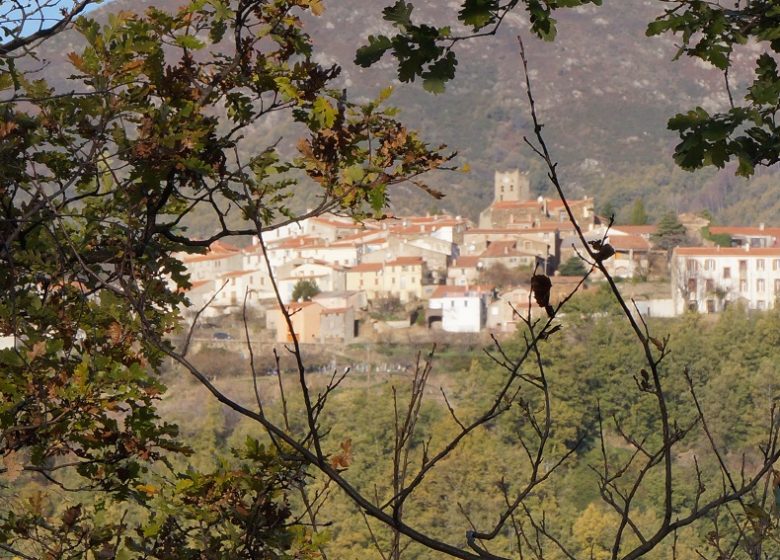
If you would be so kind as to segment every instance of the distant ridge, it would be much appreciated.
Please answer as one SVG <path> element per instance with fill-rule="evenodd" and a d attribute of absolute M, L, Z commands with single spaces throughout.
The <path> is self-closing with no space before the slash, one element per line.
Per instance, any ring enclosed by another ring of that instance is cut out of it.
<path fill-rule="evenodd" d="M 379 13 L 390 0 L 325 0 L 325 13 L 307 24 L 322 62 L 338 62 L 344 69 L 342 80 L 355 97 L 372 95 L 392 81 L 398 87 L 390 102 L 402 108 L 402 117 L 433 143 L 445 142 L 460 154 L 459 163 L 468 163 L 471 173 L 437 172 L 427 179 L 448 195 L 440 202 L 411 187 L 390 197 L 394 212 L 403 213 L 442 209 L 476 219 L 479 210 L 490 204 L 494 169 L 520 168 L 530 172 L 532 193 L 539 194 L 547 188 L 544 171 L 522 139 L 530 130 L 515 36 L 521 32 L 526 38 L 533 87 L 548 138 L 561 167 L 562 175 L 572 197 L 593 196 L 599 209 L 608 204 L 625 220 L 635 199 L 642 198 L 652 219 L 668 210 L 691 211 L 710 210 L 720 222 L 749 225 L 760 222 L 780 224 L 780 182 L 773 172 L 762 171 L 750 182 L 733 178 L 730 171 L 717 173 L 710 169 L 693 175 L 674 168 L 670 158 L 676 137 L 666 130 L 666 120 L 677 112 L 701 105 L 710 110 L 726 105 L 722 76 L 714 70 L 689 60 L 670 62 L 676 50 L 672 38 L 644 38 L 644 28 L 660 8 L 652 0 L 623 0 L 600 7 L 591 6 L 558 12 L 559 36 L 553 44 L 531 39 L 521 14 L 511 15 L 498 36 L 465 43 L 459 53 L 458 76 L 444 95 L 434 96 L 423 91 L 419 84 L 397 84 L 391 61 L 383 61 L 368 70 L 353 65 L 354 50 L 371 34 L 388 30 Z M 69 69 L 62 59 L 67 52 L 78 49 L 77 37 L 72 31 L 46 43 L 39 54 L 52 62 L 45 74 L 62 88 Z M 139 11 L 150 5 L 174 11 L 181 0 L 111 0 L 89 15 L 100 18 L 108 11 Z M 731 78 L 738 87 L 744 83 L 754 52 L 737 56 Z M 440 0 L 414 0 L 415 12 L 426 16 L 442 14 Z M 259 124 L 256 136 L 259 142 L 269 137 L 270 131 Z M 285 126 L 277 121 L 273 123 L 276 136 Z"/>

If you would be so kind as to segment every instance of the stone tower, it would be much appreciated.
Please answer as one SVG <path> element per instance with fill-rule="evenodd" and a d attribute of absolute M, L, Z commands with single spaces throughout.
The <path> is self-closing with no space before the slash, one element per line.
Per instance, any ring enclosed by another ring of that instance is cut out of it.
<path fill-rule="evenodd" d="M 507 172 L 495 171 L 494 184 L 494 202 L 517 201 L 525 201 L 530 200 L 530 187 L 527 174 L 521 173 L 519 169 L 515 169 Z"/>

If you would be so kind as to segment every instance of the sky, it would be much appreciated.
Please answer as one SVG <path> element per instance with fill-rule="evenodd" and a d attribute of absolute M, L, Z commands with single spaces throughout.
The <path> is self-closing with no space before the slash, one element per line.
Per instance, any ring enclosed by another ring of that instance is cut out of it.
<path fill-rule="evenodd" d="M 45 6 L 39 11 L 39 17 L 28 21 L 23 30 L 25 34 L 32 33 L 38 30 L 42 25 L 41 16 L 46 19 L 43 23 L 43 27 L 51 27 L 61 15 L 60 10 L 71 8 L 76 4 L 76 0 L 19 0 L 15 3 L 21 4 L 31 11 L 36 4 Z M 14 26 L 14 21 L 20 17 L 20 11 L 14 8 L 14 2 L 8 2 L 0 1 L 0 41 L 8 35 L 1 29 L 4 24 L 10 27 Z M 93 10 L 99 6 L 96 3 L 87 7 L 82 13 L 83 14 Z"/>

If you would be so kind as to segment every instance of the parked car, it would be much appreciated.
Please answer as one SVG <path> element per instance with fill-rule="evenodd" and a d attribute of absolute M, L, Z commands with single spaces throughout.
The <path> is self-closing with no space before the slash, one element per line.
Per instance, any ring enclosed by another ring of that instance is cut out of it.
<path fill-rule="evenodd" d="M 229 333 L 218 331 L 220 332 L 215 332 L 211 337 L 215 340 L 230 340 L 233 338 Z"/>

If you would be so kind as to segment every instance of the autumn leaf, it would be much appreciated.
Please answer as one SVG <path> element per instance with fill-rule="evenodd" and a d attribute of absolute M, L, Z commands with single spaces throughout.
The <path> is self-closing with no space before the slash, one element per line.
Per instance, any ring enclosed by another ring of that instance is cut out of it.
<path fill-rule="evenodd" d="M 310 9 L 313 15 L 318 16 L 322 15 L 325 9 L 323 2 L 320 0 L 311 0 Z"/>
<path fill-rule="evenodd" d="M 152 497 L 158 493 L 159 489 L 153 485 L 149 484 L 140 484 L 135 487 L 136 490 L 145 494 L 149 497 Z"/>
<path fill-rule="evenodd" d="M 78 504 L 65 510 L 62 516 L 62 523 L 67 527 L 71 527 L 77 522 L 81 515 L 81 506 L 82 505 Z"/>
<path fill-rule="evenodd" d="M 67 53 L 67 57 L 76 69 L 86 73 L 87 71 L 85 61 L 83 57 L 74 52 Z"/>
<path fill-rule="evenodd" d="M 114 322 L 107 328 L 107 332 L 113 344 L 117 344 L 121 341 L 122 337 L 122 328 L 120 324 L 116 322 Z"/>
<path fill-rule="evenodd" d="M 32 362 L 44 354 L 46 349 L 46 345 L 44 341 L 37 341 L 33 346 L 27 353 L 28 362 Z"/>
<path fill-rule="evenodd" d="M 348 438 L 340 444 L 341 451 L 330 458 L 331 466 L 335 468 L 348 468 L 352 461 L 352 443 L 351 438 Z"/>
<path fill-rule="evenodd" d="M 18 455 L 18 452 L 13 450 L 4 456 L 2 461 L 5 469 L 5 477 L 7 481 L 11 482 L 16 481 L 23 471 L 23 465 Z"/>
<path fill-rule="evenodd" d="M 5 137 L 16 129 L 18 128 L 18 124 L 12 121 L 8 121 L 0 124 L 0 139 Z"/>

